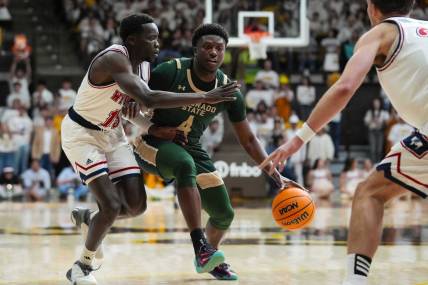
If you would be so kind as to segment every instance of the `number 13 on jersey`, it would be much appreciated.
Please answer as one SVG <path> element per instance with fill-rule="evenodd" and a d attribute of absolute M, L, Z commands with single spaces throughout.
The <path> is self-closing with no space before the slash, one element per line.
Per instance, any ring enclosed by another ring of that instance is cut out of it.
<path fill-rule="evenodd" d="M 191 115 L 187 118 L 188 119 L 184 121 L 176 128 L 179 130 L 183 131 L 186 136 L 190 133 L 194 118 L 194 117 L 195 116 Z"/>

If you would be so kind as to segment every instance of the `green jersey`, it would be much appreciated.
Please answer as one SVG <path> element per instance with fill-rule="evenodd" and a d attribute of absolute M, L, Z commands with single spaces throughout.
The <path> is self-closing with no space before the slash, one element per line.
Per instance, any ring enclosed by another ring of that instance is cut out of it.
<path fill-rule="evenodd" d="M 246 118 L 245 109 L 245 104 L 241 92 L 236 92 L 236 101 L 225 102 L 214 104 L 207 104 L 203 103 L 180 107 L 181 108 L 161 109 L 155 110 L 151 121 L 156 125 L 163 126 L 178 127 L 187 135 L 190 145 L 198 144 L 201 137 L 204 131 L 215 116 L 223 111 L 227 112 L 230 120 L 233 122 L 241 122 Z M 209 83 L 201 81 L 192 70 L 193 60 L 188 58 L 181 58 L 172 60 L 159 65 L 152 71 L 149 84 L 151 89 L 169 91 L 179 93 L 185 93 L 209 91 L 228 82 L 227 75 L 220 70 L 217 70 L 215 81 Z"/>

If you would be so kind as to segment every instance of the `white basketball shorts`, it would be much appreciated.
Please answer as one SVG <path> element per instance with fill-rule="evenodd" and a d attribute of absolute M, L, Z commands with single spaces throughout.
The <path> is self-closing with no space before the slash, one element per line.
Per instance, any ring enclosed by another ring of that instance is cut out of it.
<path fill-rule="evenodd" d="M 384 172 L 384 177 L 415 193 L 424 198 L 428 197 L 428 138 L 420 133 L 415 131 L 414 133 L 400 142 L 393 146 L 389 154 L 377 165 L 376 170 Z"/>
<path fill-rule="evenodd" d="M 66 155 L 76 172 L 84 183 L 88 184 L 93 180 L 103 175 L 108 174 L 113 184 L 128 176 L 136 176 L 140 175 L 140 169 L 136 161 L 131 147 L 128 142 L 124 133 L 123 127 L 120 126 L 113 130 L 107 131 L 92 130 L 81 126 L 72 120 L 67 115 L 62 122 L 61 133 L 62 147 Z"/>

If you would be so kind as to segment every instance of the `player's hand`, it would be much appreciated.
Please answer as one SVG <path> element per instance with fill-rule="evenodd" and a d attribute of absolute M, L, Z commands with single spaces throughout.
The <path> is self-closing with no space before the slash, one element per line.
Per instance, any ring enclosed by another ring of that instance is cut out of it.
<path fill-rule="evenodd" d="M 286 187 L 289 180 L 280 174 L 278 170 L 274 169 L 273 173 L 270 176 L 273 180 L 275 183 L 276 187 L 280 190 L 284 189 Z"/>
<path fill-rule="evenodd" d="M 140 110 L 140 106 L 137 102 L 133 101 L 126 103 L 122 108 L 122 114 L 127 118 L 132 119 L 136 117 Z"/>
<path fill-rule="evenodd" d="M 213 104 L 219 103 L 225 101 L 234 101 L 236 100 L 235 93 L 239 91 L 240 85 L 235 81 L 234 81 L 224 85 L 216 88 L 206 93 L 204 102 L 206 103 Z"/>
<path fill-rule="evenodd" d="M 148 134 L 161 139 L 168 140 L 183 146 L 187 144 L 188 142 L 187 137 L 184 133 L 184 132 L 174 127 L 162 127 L 154 125 L 153 125 L 148 129 Z"/>
<path fill-rule="evenodd" d="M 299 137 L 295 136 L 290 140 L 285 143 L 267 157 L 259 166 L 262 169 L 266 168 L 272 161 L 272 165 L 269 171 L 269 174 L 272 175 L 277 167 L 281 173 L 285 166 L 286 160 L 293 154 L 298 151 L 303 144 L 303 141 Z"/>

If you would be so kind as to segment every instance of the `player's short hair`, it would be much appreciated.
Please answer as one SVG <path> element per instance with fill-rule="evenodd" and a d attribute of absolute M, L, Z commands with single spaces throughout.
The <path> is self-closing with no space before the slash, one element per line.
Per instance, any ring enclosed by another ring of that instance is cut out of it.
<path fill-rule="evenodd" d="M 415 0 L 370 0 L 374 5 L 374 6 L 382 12 L 382 14 L 389 14 L 394 13 L 405 14 L 409 14 L 413 7 L 415 2 Z"/>
<path fill-rule="evenodd" d="M 209 35 L 214 35 L 219 36 L 224 39 L 226 46 L 228 43 L 229 36 L 227 32 L 221 25 L 214 23 L 209 23 L 207 24 L 203 24 L 199 26 L 194 30 L 192 38 L 192 46 L 195 47 L 202 36 Z"/>
<path fill-rule="evenodd" d="M 128 36 L 137 33 L 142 32 L 142 25 L 150 23 L 154 23 L 154 20 L 150 15 L 142 13 L 138 13 L 136 14 L 132 14 L 122 19 L 121 23 L 120 24 L 120 31 L 119 33 L 121 38 L 124 43 L 127 38 Z"/>

